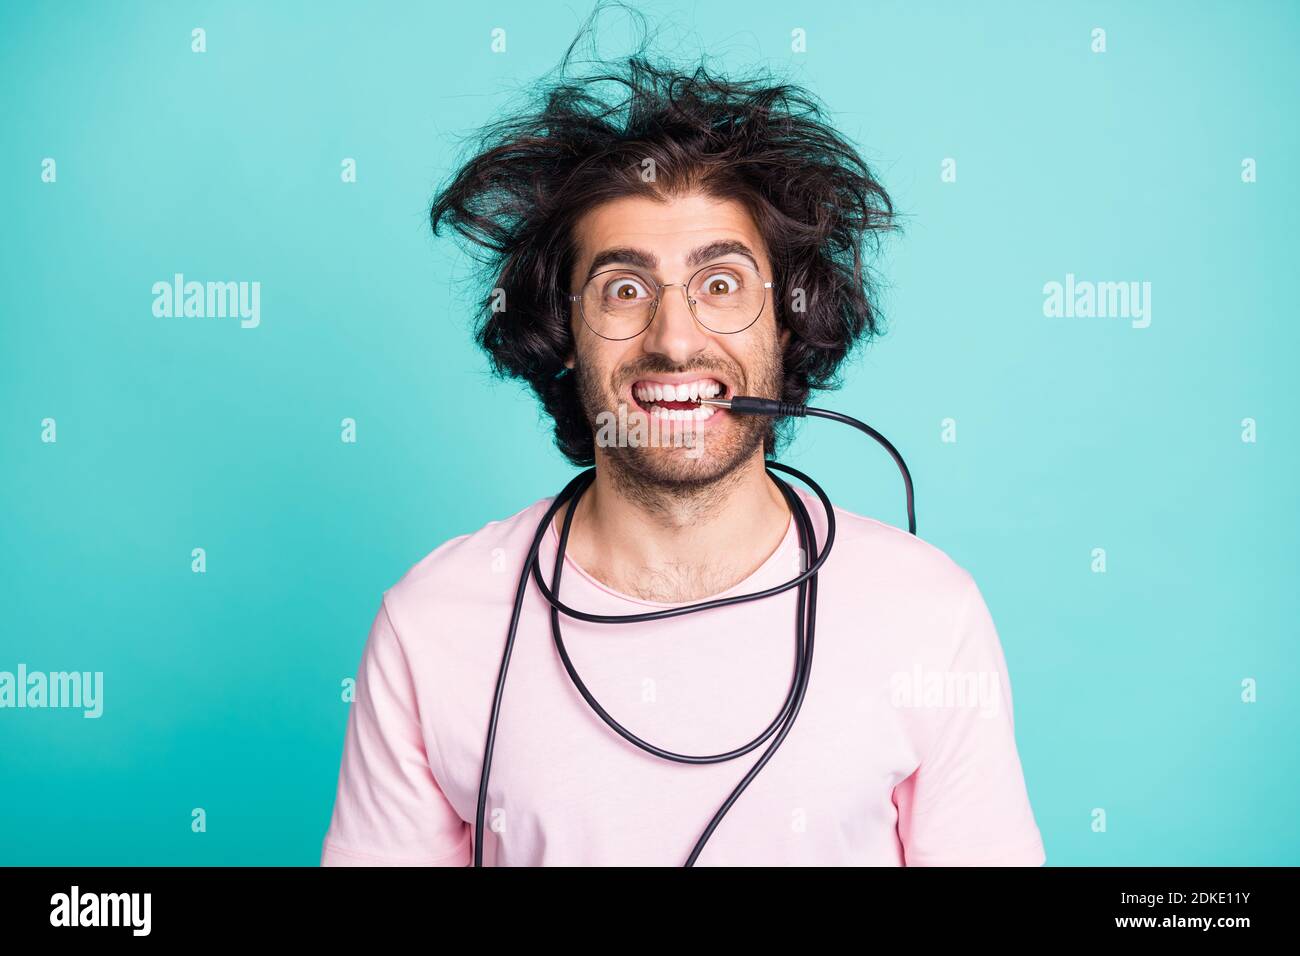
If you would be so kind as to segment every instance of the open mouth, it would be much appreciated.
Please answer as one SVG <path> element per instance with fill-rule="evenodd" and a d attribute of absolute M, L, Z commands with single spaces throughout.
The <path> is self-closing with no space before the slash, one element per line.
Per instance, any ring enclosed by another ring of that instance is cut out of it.
<path fill-rule="evenodd" d="M 631 387 L 631 394 L 638 407 L 652 417 L 670 421 L 705 421 L 721 410 L 715 407 L 699 404 L 701 398 L 729 398 L 729 388 L 723 381 L 709 377 L 700 377 L 695 379 L 675 381 L 645 379 L 634 382 Z"/>

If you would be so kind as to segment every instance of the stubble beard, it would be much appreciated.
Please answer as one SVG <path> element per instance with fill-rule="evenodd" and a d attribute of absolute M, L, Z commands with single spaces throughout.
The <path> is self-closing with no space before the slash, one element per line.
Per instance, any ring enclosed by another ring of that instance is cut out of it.
<path fill-rule="evenodd" d="M 696 449 L 675 446 L 666 427 L 656 445 L 637 447 L 615 445 L 596 447 L 597 469 L 605 468 L 619 494 L 678 523 L 711 514 L 724 502 L 729 488 L 743 477 L 742 465 L 752 459 L 774 435 L 774 421 L 766 416 L 727 414 L 723 427 L 706 426 L 694 435 L 703 447 Z M 779 398 L 783 382 L 782 353 L 777 345 L 767 359 L 751 368 L 753 376 L 744 376 L 738 366 L 708 360 L 682 368 L 652 361 L 637 367 L 630 379 L 647 375 L 699 371 L 704 375 L 725 368 L 738 393 Z M 622 398 L 616 383 L 600 383 L 579 364 L 574 368 L 579 401 L 594 435 L 600 413 L 617 415 Z M 637 406 L 631 406 L 626 415 L 644 414 Z M 625 375 L 619 384 L 629 381 Z"/>

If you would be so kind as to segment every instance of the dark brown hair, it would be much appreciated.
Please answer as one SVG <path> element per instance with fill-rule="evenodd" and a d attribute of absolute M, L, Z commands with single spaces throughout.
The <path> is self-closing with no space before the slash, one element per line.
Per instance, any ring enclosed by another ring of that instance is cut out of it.
<path fill-rule="evenodd" d="M 536 102 L 485 128 L 474 140 L 472 154 L 435 196 L 429 215 L 435 236 L 445 222 L 468 241 L 492 292 L 485 296 L 474 334 L 497 375 L 525 380 L 554 421 L 557 447 L 577 466 L 593 463 L 594 439 L 564 360 L 574 349 L 567 292 L 575 254 L 573 226 L 591 208 L 618 197 L 641 196 L 658 199 L 689 190 L 738 201 L 749 211 L 770 252 L 777 324 L 793 331 L 783 355 L 783 400 L 806 403 L 811 390 L 837 387 L 836 372 L 852 350 L 882 331 L 867 254 L 896 222 L 890 197 L 857 151 L 830 126 L 816 98 L 802 88 L 769 77 L 725 78 L 711 74 L 703 62 L 684 70 L 646 55 L 644 40 L 637 52 L 578 76 L 570 73 L 575 51 L 600 10 L 598 6 L 553 73 L 534 87 Z M 654 168 L 653 182 L 642 179 L 646 168 Z"/>

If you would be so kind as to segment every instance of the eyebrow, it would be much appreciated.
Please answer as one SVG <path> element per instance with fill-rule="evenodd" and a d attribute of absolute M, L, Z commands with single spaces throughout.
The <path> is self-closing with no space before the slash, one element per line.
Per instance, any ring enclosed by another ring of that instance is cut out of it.
<path fill-rule="evenodd" d="M 594 257 L 585 278 L 590 278 L 606 265 L 623 264 L 651 270 L 659 268 L 659 258 L 650 252 L 633 247 L 616 247 L 603 250 Z M 699 266 L 726 255 L 737 255 L 748 259 L 757 271 L 761 271 L 755 255 L 745 243 L 738 240 L 715 240 L 694 249 L 686 256 L 686 266 Z"/>

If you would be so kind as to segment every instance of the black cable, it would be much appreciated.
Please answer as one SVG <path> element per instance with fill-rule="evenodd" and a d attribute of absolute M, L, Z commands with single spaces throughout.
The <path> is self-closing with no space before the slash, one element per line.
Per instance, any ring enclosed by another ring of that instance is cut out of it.
<path fill-rule="evenodd" d="M 902 474 L 905 486 L 909 533 L 916 535 L 916 524 L 912 478 L 905 462 L 895 447 L 881 434 L 869 425 L 847 415 L 829 410 L 808 407 L 805 409 L 807 415 L 836 421 L 850 425 L 862 431 L 874 439 L 884 447 L 894 459 Z"/>
<path fill-rule="evenodd" d="M 484 823 L 489 776 L 505 682 L 530 573 L 551 608 L 551 629 L 559 656 L 574 685 L 595 713 L 615 732 L 639 748 L 660 758 L 693 765 L 729 761 L 752 751 L 780 729 L 776 739 L 751 768 L 714 815 L 684 865 L 691 868 L 720 821 L 787 736 L 802 705 L 810 676 L 816 616 L 817 574 L 831 552 L 835 534 L 834 508 L 827 495 L 811 478 L 790 466 L 768 461 L 767 472 L 789 505 L 809 567 L 786 583 L 753 593 L 630 615 L 596 615 L 570 608 L 559 600 L 558 595 L 568 537 L 579 500 L 595 479 L 594 467 L 575 476 L 555 498 L 537 528 L 519 580 L 489 721 L 475 820 L 473 866 L 482 867 Z M 706 756 L 677 754 L 644 741 L 622 726 L 599 703 L 578 675 L 562 641 L 559 614 L 594 623 L 641 623 L 770 597 L 797 587 L 795 667 L 790 689 L 780 711 L 764 731 L 751 742 L 726 753 Z M 742 396 L 711 402 L 741 414 L 757 414 L 777 417 L 813 415 L 852 425 L 880 442 L 892 454 L 905 481 L 910 534 L 916 534 L 912 481 L 902 456 L 882 435 L 864 423 L 840 413 L 766 399 Z M 803 500 L 772 469 L 789 473 L 810 487 L 823 504 L 827 525 L 826 549 L 819 554 L 815 531 Z M 549 589 L 542 577 L 538 558 L 541 542 L 560 508 L 571 499 L 573 503 L 565 515 Z"/>

